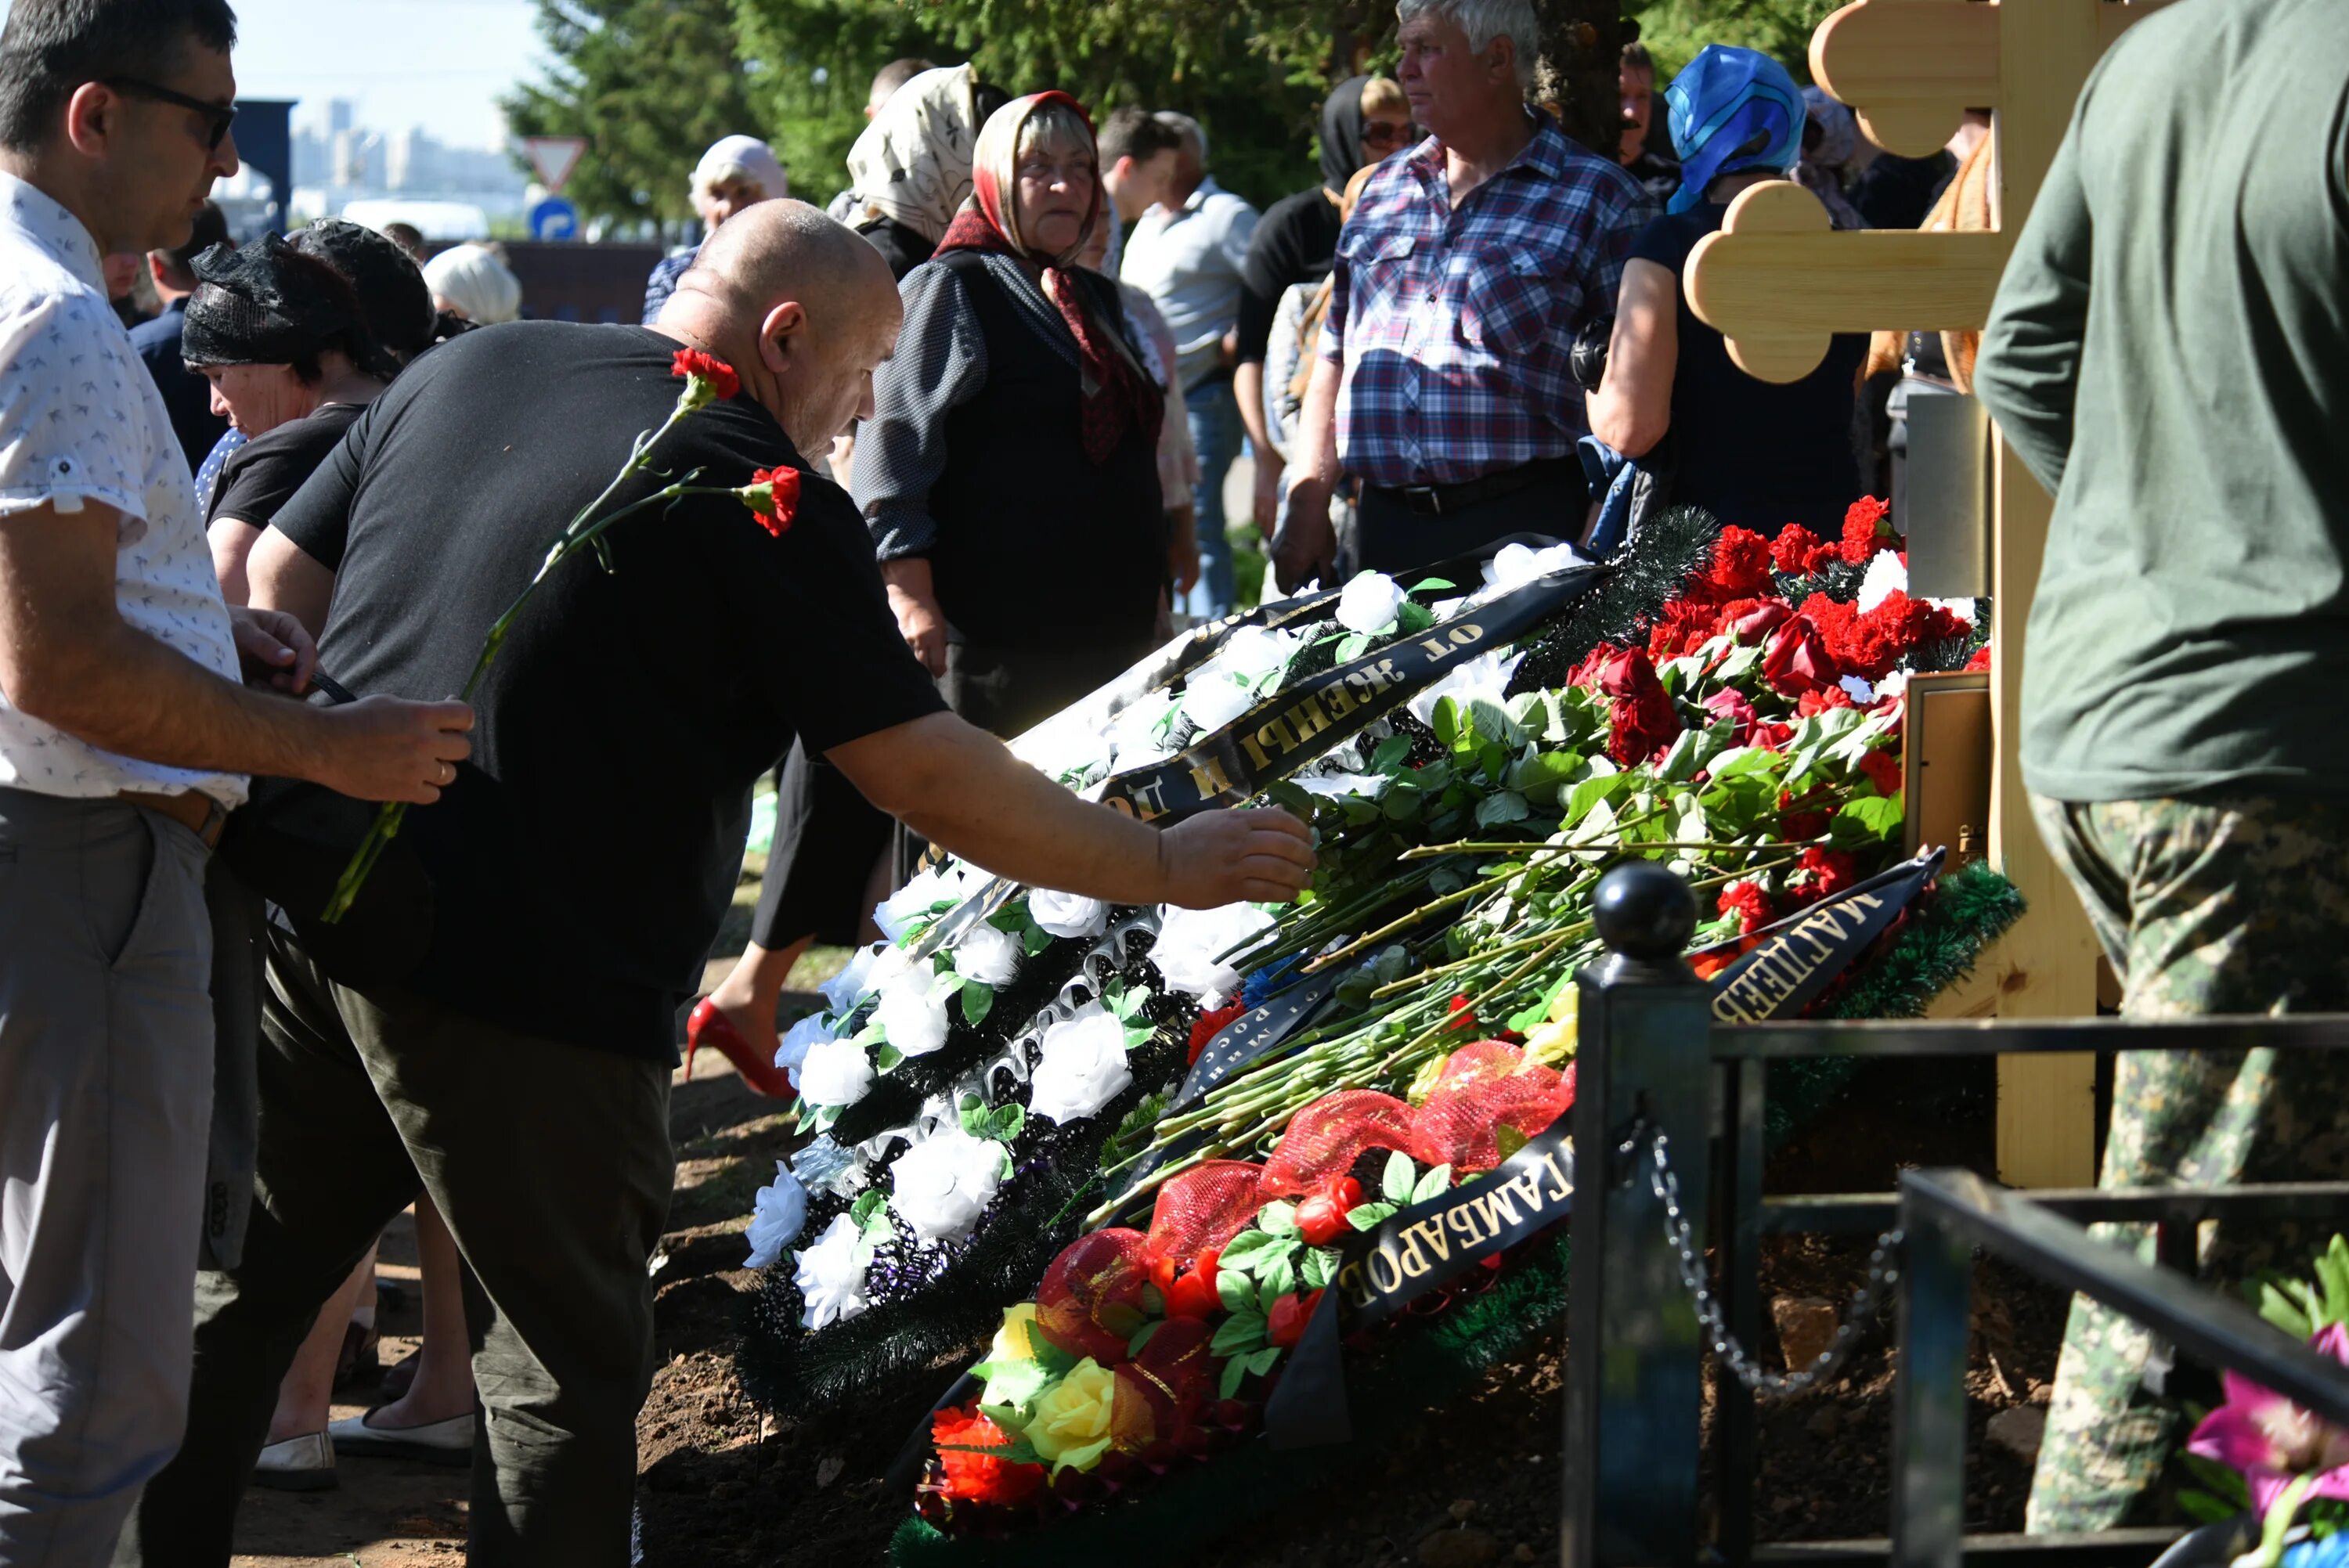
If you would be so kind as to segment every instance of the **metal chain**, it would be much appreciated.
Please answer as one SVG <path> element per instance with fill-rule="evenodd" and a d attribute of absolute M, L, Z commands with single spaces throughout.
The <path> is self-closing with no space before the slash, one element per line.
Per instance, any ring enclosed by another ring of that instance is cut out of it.
<path fill-rule="evenodd" d="M 1664 1235 L 1675 1253 L 1680 1276 L 1691 1294 L 1714 1354 L 1745 1387 L 1764 1399 L 1782 1399 L 1799 1395 L 1835 1375 L 1857 1344 L 1860 1333 L 1872 1319 L 1887 1289 L 1899 1279 L 1897 1254 L 1904 1234 L 1897 1228 L 1881 1233 L 1869 1256 L 1866 1281 L 1852 1295 L 1848 1313 L 1837 1327 L 1829 1345 L 1807 1368 L 1783 1374 L 1768 1370 L 1729 1332 L 1719 1301 L 1706 1282 L 1703 1264 L 1682 1211 L 1678 1182 L 1670 1164 L 1667 1134 L 1656 1128 L 1649 1140 L 1651 1188 L 1664 1206 Z M 1638 1154 L 1641 1130 L 1636 1128 L 1618 1150 L 1627 1159 Z"/>

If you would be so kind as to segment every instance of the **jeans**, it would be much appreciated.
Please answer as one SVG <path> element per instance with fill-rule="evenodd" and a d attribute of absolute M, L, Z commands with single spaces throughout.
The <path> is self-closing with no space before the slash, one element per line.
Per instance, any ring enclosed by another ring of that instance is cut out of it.
<path fill-rule="evenodd" d="M 1223 500 L 1226 477 L 1240 449 L 1244 430 L 1230 379 L 1222 376 L 1188 390 L 1185 397 L 1191 433 L 1202 473 L 1193 494 L 1201 569 L 1198 583 L 1175 608 L 1206 621 L 1229 614 L 1235 607 L 1236 585 Z"/>

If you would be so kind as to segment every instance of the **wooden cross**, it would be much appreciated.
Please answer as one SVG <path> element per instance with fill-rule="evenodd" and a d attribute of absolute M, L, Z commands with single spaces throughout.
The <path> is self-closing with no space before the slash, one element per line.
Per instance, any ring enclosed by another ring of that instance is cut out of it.
<path fill-rule="evenodd" d="M 2126 27 L 2168 0 L 1858 0 L 1830 15 L 1814 34 L 1809 62 L 1818 85 L 1853 108 L 1870 139 L 1901 156 L 1927 156 L 1951 138 L 1968 108 L 1993 109 L 1992 232 L 1830 232 L 1824 208 L 1798 186 L 1777 181 L 1750 188 L 1732 203 L 1722 231 L 1698 244 L 1684 273 L 1692 310 L 1727 336 L 1733 359 L 1760 379 L 1792 382 L 1817 366 L 1834 332 L 1980 329 L 1984 324 L 2013 232 L 2020 228 L 2067 126 L 2078 92 L 2101 53 Z M 2016 758 L 2022 640 L 2044 552 L 2053 502 L 2002 440 L 1996 449 L 1991 855 L 2028 900 L 2029 913 L 1934 1009 L 1938 1016 L 2079 1016 L 2095 1010 L 2096 948 L 2083 911 L 2033 823 Z M 2018 1186 L 2085 1186 L 2094 1181 L 2093 1057 L 2069 1056 L 2002 1058 L 1997 1130 L 1999 1174 Z"/>

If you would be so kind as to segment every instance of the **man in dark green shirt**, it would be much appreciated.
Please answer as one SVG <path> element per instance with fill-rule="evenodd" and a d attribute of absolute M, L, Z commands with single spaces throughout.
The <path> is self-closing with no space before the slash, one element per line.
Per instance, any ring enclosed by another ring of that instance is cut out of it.
<path fill-rule="evenodd" d="M 2092 75 L 2002 282 L 1975 373 L 1980 396 L 2057 502 L 2024 647 L 2022 768 L 2043 832 L 2080 892 L 2136 1016 L 2349 1009 L 2349 727 L 2339 722 L 2349 649 L 2349 7 L 2337 0 L 2197 0 L 2135 26 Z M 2349 1064 L 2260 1050 L 2226 1054 L 2123 1054 L 2102 1181 L 2107 1185 L 2213 1184 L 2349 1175 Z M 2028 1515 L 2033 1532 L 2090 1530 L 2138 1522 L 2179 1432 L 2178 1411 L 2143 1387 L 2153 1344 L 2139 1327 L 2084 1300 L 2075 1305 Z M 2301 1272 L 2306 1251 L 2269 1234 L 2264 1253 L 2231 1233 L 2215 1266 L 2230 1274 L 2265 1262 Z"/>

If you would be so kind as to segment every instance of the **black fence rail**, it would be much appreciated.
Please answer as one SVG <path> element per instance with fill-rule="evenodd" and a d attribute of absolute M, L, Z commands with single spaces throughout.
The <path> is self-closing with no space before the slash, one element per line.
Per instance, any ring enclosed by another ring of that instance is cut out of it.
<path fill-rule="evenodd" d="M 2349 1374 L 2190 1278 L 2196 1225 L 2207 1219 L 2349 1218 L 2349 1182 L 2012 1192 L 1964 1171 L 1908 1172 L 1897 1192 L 1769 1198 L 1764 1191 L 1764 1127 L 1769 1061 L 1828 1056 L 1964 1057 L 2021 1053 L 2133 1050 L 2349 1050 L 2349 1015 L 2169 1021 L 1889 1022 L 1715 1025 L 1707 988 L 1679 957 L 1696 919 L 1692 895 L 1661 866 L 1634 864 L 1611 872 L 1598 893 L 1598 923 L 1610 953 L 1582 974 L 1577 1099 L 1571 1114 L 1579 1177 L 1569 1293 L 1562 1558 L 1568 1568 L 1638 1568 L 1704 1563 L 1891 1561 L 1921 1568 L 2028 1559 L 2034 1568 L 2141 1568 L 2177 1534 L 2172 1531 L 2116 1531 L 2080 1536 L 1964 1535 L 1965 1372 L 1973 1254 L 1984 1251 L 2054 1284 L 2094 1296 L 2148 1326 L 2198 1359 L 2243 1372 L 2323 1417 L 2349 1425 Z M 1751 1535 L 1759 1396 L 1792 1393 L 1833 1376 L 1884 1292 L 1899 1300 L 1891 1514 L 1884 1539 L 1755 1547 Z M 1758 1279 L 1762 1238 L 1779 1233 L 1878 1233 L 1869 1284 L 1821 1364 L 1771 1374 L 1753 1359 L 1763 1317 Z M 1707 1539 L 1700 1493 L 1702 1367 L 1708 1354 L 1723 1364 L 1717 1386 L 1714 1530 Z M 2158 1264 L 2091 1239 L 2083 1225 L 2116 1220 L 2154 1224 Z"/>

